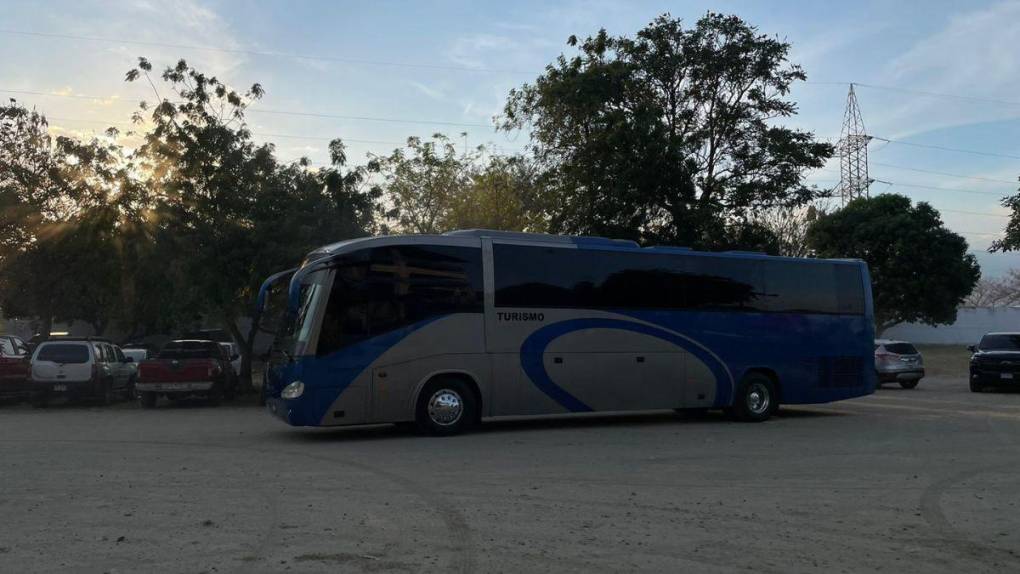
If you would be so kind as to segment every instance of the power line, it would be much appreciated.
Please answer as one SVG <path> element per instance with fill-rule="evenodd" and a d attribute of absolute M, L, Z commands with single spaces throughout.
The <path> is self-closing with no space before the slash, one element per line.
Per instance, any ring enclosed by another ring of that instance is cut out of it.
<path fill-rule="evenodd" d="M 0 93 L 5 93 L 25 95 L 30 95 L 54 97 L 76 98 L 103 101 L 111 101 L 109 100 L 122 101 L 125 103 L 134 103 L 130 101 L 122 99 L 118 96 L 111 96 L 105 97 L 76 94 L 68 94 L 22 90 L 0 89 Z"/>
<path fill-rule="evenodd" d="M 458 127 L 480 127 L 494 129 L 494 125 L 488 124 L 431 120 L 422 120 L 402 118 L 367 116 L 360 116 L 313 112 L 305 112 L 271 109 L 261 109 L 253 107 L 246 110 L 248 112 L 285 115 L 363 121 L 433 125 L 440 125 Z M 118 96 L 101 97 L 76 94 L 67 94 L 22 90 L 0 89 L 0 93 L 7 93 L 33 95 L 52 97 L 64 97 L 108 101 L 112 100 L 121 101 L 129 104 L 134 102 L 122 99 Z"/>
<path fill-rule="evenodd" d="M 1015 185 L 1019 183 L 1018 180 L 1009 180 L 990 178 L 978 176 L 971 176 L 946 172 L 931 170 L 909 167 L 877 162 L 871 162 L 871 164 L 890 168 L 930 174 L 949 177 L 968 179 L 990 182 L 1011 184 Z"/>
<path fill-rule="evenodd" d="M 379 66 L 488 73 L 496 73 L 529 75 L 533 73 L 519 70 L 437 64 L 401 62 L 343 57 L 286 53 L 282 52 L 208 46 L 198 46 L 172 43 L 77 35 L 0 29 L 0 33 L 5 34 L 56 39 L 65 39 L 166 48 L 227 53 L 256 56 L 318 61 L 324 61 L 371 66 Z"/>
<path fill-rule="evenodd" d="M 990 236 L 999 237 L 1003 235 L 1002 231 L 998 233 L 984 232 L 960 231 L 955 231 L 955 233 L 966 235 L 985 236 Z"/>
<path fill-rule="evenodd" d="M 1020 156 L 1014 155 L 983 151 L 934 145 L 909 142 L 876 136 L 871 136 L 872 139 L 883 141 L 894 144 L 923 148 L 962 153 L 985 156 L 1020 160 Z"/>
<path fill-rule="evenodd" d="M 874 180 L 884 183 L 895 186 L 932 190 L 945 192 L 966 193 L 971 194 L 994 195 L 1001 197 L 1007 195 L 1001 192 L 969 190 L 954 188 L 943 188 L 932 186 L 884 181 L 880 180 Z"/>
<path fill-rule="evenodd" d="M 854 85 L 867 88 L 920 95 L 930 97 L 938 97 L 966 101 L 1001 104 L 1005 105 L 1020 106 L 1020 101 L 1014 101 L 975 96 L 951 94 L 914 89 L 854 82 Z"/>
<path fill-rule="evenodd" d="M 494 128 L 495 126 L 487 124 L 454 122 L 447 121 L 425 120 L 364 116 L 356 116 L 326 113 L 312 112 L 301 112 L 285 110 L 249 108 L 247 112 L 283 115 L 350 120 L 401 123 L 408 123 L 434 125 L 442 125 L 460 127 L 477 127 Z"/>
<path fill-rule="evenodd" d="M 1007 214 L 999 214 L 984 212 L 976 212 L 963 210 L 947 209 L 939 209 L 940 212 L 948 212 L 980 216 L 985 216 L 1006 218 L 1010 218 L 1011 216 Z"/>

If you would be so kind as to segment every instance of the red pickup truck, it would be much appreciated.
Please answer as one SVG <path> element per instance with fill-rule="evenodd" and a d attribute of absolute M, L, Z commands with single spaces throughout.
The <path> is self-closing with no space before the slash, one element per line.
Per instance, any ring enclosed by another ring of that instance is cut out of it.
<path fill-rule="evenodd" d="M 135 386 L 142 408 L 155 408 L 159 396 L 163 395 L 172 400 L 193 396 L 205 397 L 211 404 L 218 404 L 222 398 L 231 399 L 236 392 L 237 382 L 229 358 L 219 343 L 208 340 L 189 340 L 170 341 L 154 358 L 140 362 L 137 380 Z"/>
<path fill-rule="evenodd" d="M 21 398 L 28 396 L 30 388 L 28 384 L 29 366 L 29 350 L 24 341 L 17 337 L 9 335 L 0 335 L 0 400 L 12 398 Z"/>

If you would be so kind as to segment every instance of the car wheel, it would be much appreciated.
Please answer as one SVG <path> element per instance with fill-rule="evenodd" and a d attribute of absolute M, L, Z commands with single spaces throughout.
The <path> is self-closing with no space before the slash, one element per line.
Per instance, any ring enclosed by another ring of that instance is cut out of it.
<path fill-rule="evenodd" d="M 207 396 L 207 401 L 209 405 L 214 406 L 218 406 L 222 402 L 224 395 L 224 391 L 221 383 L 215 383 L 212 389 Z"/>
<path fill-rule="evenodd" d="M 140 406 L 146 409 L 150 409 L 155 407 L 157 403 L 157 394 L 154 392 L 139 392 L 137 394 Z"/>
<path fill-rule="evenodd" d="M 445 436 L 458 434 L 469 428 L 477 419 L 478 407 L 474 393 L 464 382 L 458 379 L 439 379 L 425 386 L 418 397 L 415 422 L 419 430 L 432 435 Z"/>
<path fill-rule="evenodd" d="M 115 400 L 115 395 L 114 390 L 110 381 L 107 381 L 103 386 L 101 391 L 100 398 L 101 404 L 106 405 L 112 404 Z"/>
<path fill-rule="evenodd" d="M 911 380 L 903 380 L 898 382 L 900 386 L 905 389 L 912 389 L 916 388 L 918 384 L 920 379 L 913 379 Z"/>
<path fill-rule="evenodd" d="M 732 409 L 733 416 L 738 420 L 749 422 L 761 422 L 770 418 L 778 405 L 774 382 L 765 375 L 758 373 L 750 373 L 742 379 L 737 388 Z"/>
<path fill-rule="evenodd" d="M 978 393 L 984 392 L 983 391 L 983 387 L 979 384 L 971 380 L 970 384 L 970 388 L 971 392 Z"/>
<path fill-rule="evenodd" d="M 128 381 L 127 385 L 125 388 L 125 394 L 126 398 L 130 400 L 135 397 L 135 385 L 136 381 L 135 377 L 131 377 Z"/>

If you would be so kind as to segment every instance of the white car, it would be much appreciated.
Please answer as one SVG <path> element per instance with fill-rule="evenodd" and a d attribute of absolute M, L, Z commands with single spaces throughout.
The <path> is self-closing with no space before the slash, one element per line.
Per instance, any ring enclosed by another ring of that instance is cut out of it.
<path fill-rule="evenodd" d="M 36 348 L 31 358 L 30 383 L 33 404 L 38 407 L 45 406 L 51 398 L 59 396 L 73 398 L 97 398 L 106 403 L 110 403 L 120 394 L 130 394 L 136 370 L 123 354 L 118 354 L 118 349 L 107 341 L 95 339 L 60 338 L 41 342 Z"/>
<path fill-rule="evenodd" d="M 147 359 L 150 355 L 149 350 L 142 348 L 123 348 L 122 351 L 125 356 L 131 358 L 136 365 L 142 361 Z"/>
<path fill-rule="evenodd" d="M 235 376 L 239 376 L 241 368 L 241 358 L 237 344 L 232 342 L 226 343 L 221 342 L 220 345 L 224 350 L 229 359 Z"/>

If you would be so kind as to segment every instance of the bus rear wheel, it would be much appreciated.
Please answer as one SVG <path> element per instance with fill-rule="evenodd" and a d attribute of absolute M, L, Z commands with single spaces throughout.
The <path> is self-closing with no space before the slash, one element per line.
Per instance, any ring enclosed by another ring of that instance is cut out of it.
<path fill-rule="evenodd" d="M 415 424 L 421 432 L 439 436 L 445 436 L 458 434 L 468 429 L 476 419 L 478 410 L 477 402 L 474 394 L 462 380 L 445 378 L 436 380 L 427 384 L 419 395 L 416 407 Z"/>
<path fill-rule="evenodd" d="M 774 383 L 769 377 L 759 373 L 750 373 L 743 378 L 737 388 L 732 409 L 733 416 L 738 420 L 749 422 L 762 422 L 769 419 L 778 406 L 777 396 Z"/>

